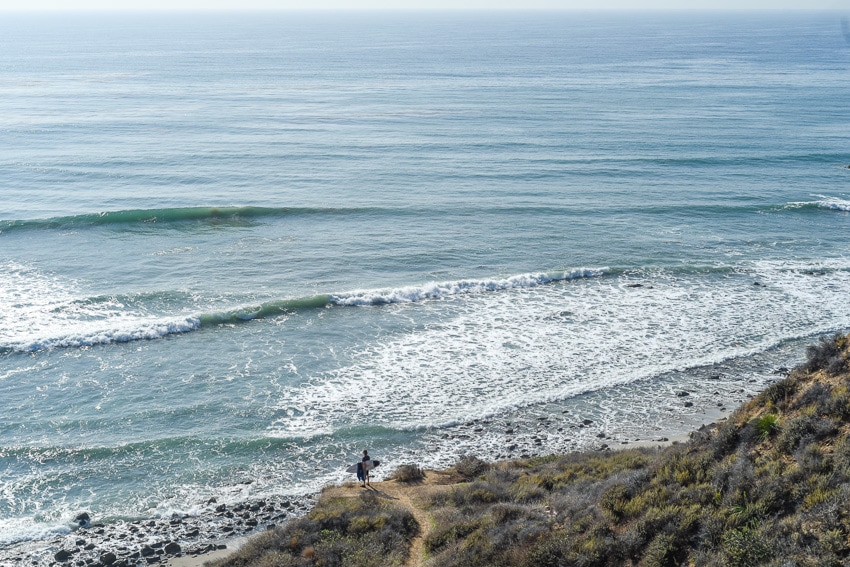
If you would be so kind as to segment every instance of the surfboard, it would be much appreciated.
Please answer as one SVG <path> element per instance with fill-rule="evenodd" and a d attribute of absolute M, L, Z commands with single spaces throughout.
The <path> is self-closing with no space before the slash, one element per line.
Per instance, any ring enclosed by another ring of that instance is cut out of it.
<path fill-rule="evenodd" d="M 370 460 L 362 463 L 366 471 L 369 471 L 380 465 L 380 461 L 376 460 Z M 357 473 L 357 468 L 360 463 L 355 463 L 346 469 L 346 472 L 351 473 Z"/>

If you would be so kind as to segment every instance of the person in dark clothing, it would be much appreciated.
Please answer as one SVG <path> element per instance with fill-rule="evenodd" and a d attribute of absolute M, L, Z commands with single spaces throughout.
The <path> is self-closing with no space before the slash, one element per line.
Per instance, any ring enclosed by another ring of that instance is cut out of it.
<path fill-rule="evenodd" d="M 361 486 L 363 486 L 365 481 L 364 471 L 363 469 L 362 462 L 358 462 L 357 465 L 356 472 L 358 481 L 361 482 Z"/>
<path fill-rule="evenodd" d="M 362 481 L 361 486 L 370 485 L 370 479 L 369 470 L 366 469 L 365 464 L 367 461 L 371 461 L 371 457 L 368 455 L 368 451 L 364 449 L 362 459 L 358 470 L 362 470 Z"/>

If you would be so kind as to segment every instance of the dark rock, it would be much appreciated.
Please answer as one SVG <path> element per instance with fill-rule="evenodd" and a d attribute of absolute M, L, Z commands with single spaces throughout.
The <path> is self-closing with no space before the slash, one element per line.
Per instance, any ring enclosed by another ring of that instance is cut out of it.
<path fill-rule="evenodd" d="M 190 531 L 185 534 L 186 537 L 194 537 L 198 536 L 200 532 L 199 529 L 196 528 Z"/>
<path fill-rule="evenodd" d="M 151 556 L 155 554 L 155 550 L 151 547 L 147 545 L 140 550 L 141 556 L 146 557 Z"/>
<path fill-rule="evenodd" d="M 220 513 L 226 511 L 227 507 L 225 504 L 222 504 L 217 507 L 216 507 L 215 511 Z"/>
<path fill-rule="evenodd" d="M 91 519 L 88 513 L 84 512 L 75 517 L 74 521 L 79 527 L 83 528 L 87 528 L 91 526 Z"/>
<path fill-rule="evenodd" d="M 586 426 L 591 424 L 594 423 L 593 420 L 588 419 L 584 419 L 582 422 L 582 424 Z"/>
<path fill-rule="evenodd" d="M 211 497 L 206 503 L 208 505 L 212 504 L 217 503 L 217 499 L 215 497 Z"/>
<path fill-rule="evenodd" d="M 686 397 L 690 395 L 689 392 L 685 391 L 680 391 L 676 393 L 677 398 L 678 397 Z"/>
<path fill-rule="evenodd" d="M 54 559 L 59 562 L 67 562 L 71 558 L 73 554 L 68 550 L 63 549 L 54 554 Z"/>
<path fill-rule="evenodd" d="M 721 376 L 720 374 L 713 374 L 709 376 L 708 379 L 713 380 L 718 380 L 722 377 Z"/>
<path fill-rule="evenodd" d="M 215 549 L 220 550 L 227 549 L 227 545 L 222 543 L 215 546 Z"/>
<path fill-rule="evenodd" d="M 93 543 L 88 543 L 90 544 L 85 545 L 83 549 L 86 550 L 92 550 L 97 546 Z"/>
<path fill-rule="evenodd" d="M 112 552 L 108 552 L 100 556 L 100 562 L 106 565 L 112 565 L 117 560 L 117 556 Z"/>
<path fill-rule="evenodd" d="M 684 403 L 684 407 L 689 408 L 689 407 L 693 407 L 694 404 L 693 403 L 688 401 Z"/>
<path fill-rule="evenodd" d="M 86 544 L 86 540 L 82 539 L 77 539 L 74 543 L 78 546 L 82 546 Z"/>
<path fill-rule="evenodd" d="M 595 436 L 598 438 L 605 438 L 606 436 L 606 434 L 604 433 L 600 433 Z"/>
<path fill-rule="evenodd" d="M 181 547 L 178 543 L 174 542 L 170 542 L 165 546 L 164 551 L 169 554 L 173 555 L 181 552 Z"/>
<path fill-rule="evenodd" d="M 635 283 L 631 284 L 627 284 L 626 287 L 629 288 L 640 288 L 644 287 L 643 284 L 639 283 Z"/>

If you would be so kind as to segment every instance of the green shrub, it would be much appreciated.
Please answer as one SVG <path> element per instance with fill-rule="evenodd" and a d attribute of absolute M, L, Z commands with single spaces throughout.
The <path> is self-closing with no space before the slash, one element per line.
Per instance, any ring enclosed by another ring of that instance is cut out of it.
<path fill-rule="evenodd" d="M 425 477 L 424 471 L 416 465 L 412 464 L 402 464 L 391 474 L 391 479 L 399 482 L 410 483 L 422 481 Z"/>
<path fill-rule="evenodd" d="M 835 432 L 835 425 L 831 420 L 814 415 L 801 415 L 785 422 L 782 426 L 777 441 L 777 445 L 779 449 L 786 453 L 790 453 L 794 451 L 804 438 L 814 440 L 818 440 Z"/>
<path fill-rule="evenodd" d="M 845 346 L 846 338 L 840 334 L 836 334 L 829 338 L 822 336 L 817 344 L 809 346 L 806 350 L 807 360 L 804 366 L 807 371 L 812 372 L 820 370 L 824 370 L 831 374 L 836 375 L 846 369 L 847 362 L 842 353 L 842 348 Z"/>
<path fill-rule="evenodd" d="M 458 474 L 467 479 L 471 479 L 476 478 L 488 470 L 489 464 L 473 455 L 462 455 L 456 464 L 454 468 Z"/>
<path fill-rule="evenodd" d="M 675 537 L 670 534 L 661 533 L 654 538 L 647 547 L 642 563 L 645 567 L 672 567 L 679 564 L 676 560 L 676 554 L 678 549 L 676 545 Z"/>
<path fill-rule="evenodd" d="M 746 527 L 740 529 L 727 531 L 723 537 L 723 550 L 727 560 L 727 564 L 731 567 L 752 567 L 760 564 L 770 559 L 771 555 L 770 547 L 764 542 L 763 534 Z"/>
<path fill-rule="evenodd" d="M 790 376 L 769 386 L 761 396 L 766 400 L 775 405 L 780 407 L 784 406 L 787 402 L 797 391 L 799 387 L 799 382 L 798 375 L 795 373 Z"/>
<path fill-rule="evenodd" d="M 631 494 L 626 486 L 621 484 L 615 484 L 604 492 L 600 500 L 600 508 L 604 511 L 615 521 L 620 519 L 626 514 L 627 504 L 631 498 Z"/>
<path fill-rule="evenodd" d="M 779 429 L 779 420 L 776 414 L 769 413 L 756 420 L 755 425 L 755 429 L 760 440 L 765 441 Z"/>

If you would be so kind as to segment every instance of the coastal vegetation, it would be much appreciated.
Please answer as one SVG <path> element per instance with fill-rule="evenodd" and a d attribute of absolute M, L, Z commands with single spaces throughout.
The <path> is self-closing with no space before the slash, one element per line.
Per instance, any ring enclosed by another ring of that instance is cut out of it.
<path fill-rule="evenodd" d="M 806 361 L 732 414 L 727 420 L 692 433 L 690 441 L 660 449 L 647 448 L 563 455 L 489 464 L 467 455 L 458 462 L 452 484 L 415 502 L 428 519 L 423 526 L 405 507 L 370 493 L 354 498 L 322 497 L 310 515 L 260 536 L 215 566 L 366 565 L 379 557 L 382 565 L 423 564 L 444 567 L 508 566 L 527 567 L 639 565 L 649 567 L 684 565 L 713 567 L 846 565 L 850 558 L 850 344 L 850 336 L 835 335 L 808 348 Z M 410 557 L 413 540 L 419 538 L 421 557 Z"/>

